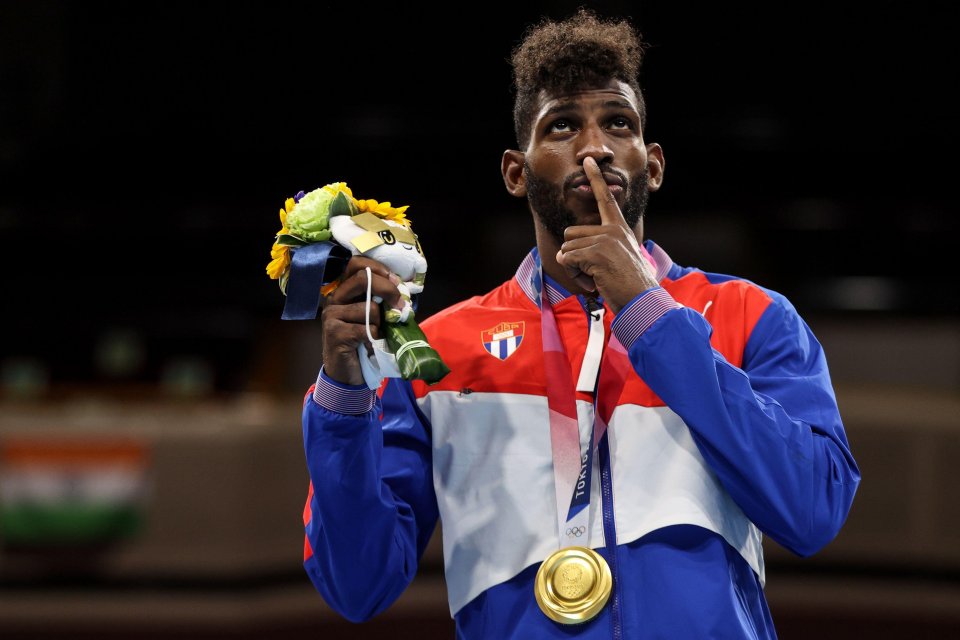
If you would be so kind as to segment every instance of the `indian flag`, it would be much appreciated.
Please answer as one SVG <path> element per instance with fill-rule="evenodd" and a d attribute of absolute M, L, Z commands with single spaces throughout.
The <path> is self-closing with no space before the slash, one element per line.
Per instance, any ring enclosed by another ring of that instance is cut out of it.
<path fill-rule="evenodd" d="M 138 529 L 148 486 L 148 450 L 142 443 L 128 440 L 15 438 L 0 442 L 0 535 L 5 545 L 40 545 L 100 542 L 128 536 Z"/>

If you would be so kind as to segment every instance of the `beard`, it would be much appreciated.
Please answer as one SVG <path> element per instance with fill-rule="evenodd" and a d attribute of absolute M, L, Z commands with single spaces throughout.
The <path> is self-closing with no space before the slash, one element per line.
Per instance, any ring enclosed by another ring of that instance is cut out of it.
<path fill-rule="evenodd" d="M 564 240 L 564 230 L 568 227 L 578 224 L 574 212 L 564 203 L 564 194 L 574 180 L 582 176 L 582 172 L 567 177 L 562 187 L 539 177 L 530 169 L 529 164 L 525 163 L 523 169 L 527 187 L 528 202 L 543 226 L 561 245 Z M 618 172 L 624 181 L 626 195 L 621 210 L 625 220 L 631 229 L 635 228 L 645 213 L 649 195 L 647 184 L 648 172 L 645 167 L 640 175 L 631 181 Z"/>

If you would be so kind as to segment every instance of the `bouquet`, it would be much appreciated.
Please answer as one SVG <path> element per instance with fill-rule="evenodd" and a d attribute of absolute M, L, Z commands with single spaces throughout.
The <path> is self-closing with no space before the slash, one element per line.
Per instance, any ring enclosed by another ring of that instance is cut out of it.
<path fill-rule="evenodd" d="M 356 199 L 346 183 L 338 181 L 288 199 L 280 213 L 281 228 L 271 251 L 271 260 L 266 269 L 269 278 L 279 280 L 280 289 L 287 297 L 283 319 L 311 319 L 316 317 L 320 296 L 327 296 L 336 290 L 346 263 L 352 255 L 364 255 L 380 262 L 399 277 L 402 309 L 382 308 L 382 330 L 385 340 L 372 340 L 376 357 L 367 356 L 363 344 L 358 350 L 366 381 L 371 388 L 378 387 L 381 377 L 401 377 L 408 380 L 421 379 L 430 384 L 438 382 L 450 371 L 416 323 L 413 297 L 423 291 L 427 265 L 422 249 L 405 214 L 408 206 L 393 208 L 390 203 Z M 391 369 L 390 361 L 395 361 L 396 367 Z"/>

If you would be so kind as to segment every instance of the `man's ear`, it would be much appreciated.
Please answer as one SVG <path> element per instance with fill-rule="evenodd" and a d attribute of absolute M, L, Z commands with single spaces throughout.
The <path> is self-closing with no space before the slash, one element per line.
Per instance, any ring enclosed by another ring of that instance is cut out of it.
<path fill-rule="evenodd" d="M 659 190 L 662 184 L 665 168 L 665 160 L 662 148 L 659 144 L 655 143 L 646 144 L 647 153 L 648 189 L 652 192 Z"/>
<path fill-rule="evenodd" d="M 502 158 L 501 169 L 502 174 L 507 191 L 512 195 L 519 198 L 526 197 L 527 193 L 527 188 L 525 176 L 523 172 L 525 156 L 521 151 L 507 149 L 504 153 Z"/>

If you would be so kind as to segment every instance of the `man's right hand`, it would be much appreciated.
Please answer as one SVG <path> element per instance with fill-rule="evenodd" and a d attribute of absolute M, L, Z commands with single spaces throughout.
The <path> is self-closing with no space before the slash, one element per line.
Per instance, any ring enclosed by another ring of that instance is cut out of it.
<path fill-rule="evenodd" d="M 395 308 L 400 305 L 399 278 L 380 262 L 360 256 L 354 256 L 349 261 L 337 289 L 325 299 L 322 315 L 323 361 L 324 371 L 329 378 L 344 384 L 360 385 L 364 383 L 357 351 L 358 345 L 365 344 L 370 349 L 365 327 L 367 279 L 366 267 L 370 268 L 372 276 L 372 295 L 381 297 L 384 304 Z M 370 332 L 376 340 L 380 338 L 379 331 L 381 316 L 380 305 L 372 300 L 370 311 Z"/>

